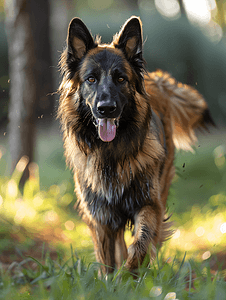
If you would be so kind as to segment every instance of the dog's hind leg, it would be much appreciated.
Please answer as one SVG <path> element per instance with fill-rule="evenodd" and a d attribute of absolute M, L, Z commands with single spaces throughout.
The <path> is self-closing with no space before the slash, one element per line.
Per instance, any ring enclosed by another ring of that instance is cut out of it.
<path fill-rule="evenodd" d="M 164 215 L 161 206 L 154 206 L 156 207 L 148 206 L 143 207 L 135 217 L 134 237 L 134 241 L 128 249 L 128 257 L 125 266 L 131 272 L 135 270 L 140 266 L 141 266 L 148 251 L 150 243 L 152 247 L 151 250 L 151 257 L 154 258 L 156 254 L 156 246 L 159 241 L 161 235 L 163 219 Z"/>
<path fill-rule="evenodd" d="M 127 249 L 126 244 L 124 238 L 124 228 L 123 228 L 119 230 L 116 235 L 115 246 L 115 262 L 118 270 L 120 268 L 123 262 L 124 261 L 126 260 L 128 255 L 127 253 Z"/>

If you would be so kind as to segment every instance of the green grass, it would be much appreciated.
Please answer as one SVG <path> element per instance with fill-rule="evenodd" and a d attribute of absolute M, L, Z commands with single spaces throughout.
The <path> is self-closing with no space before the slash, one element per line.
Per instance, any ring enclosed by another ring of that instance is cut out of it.
<path fill-rule="evenodd" d="M 23 163 L 17 166 L 12 176 L 7 176 L 7 145 L 1 145 L 2 157 L 0 161 L 0 267 L 1 271 L 0 280 L 0 299 L 136 299 L 148 299 L 153 295 L 160 294 L 151 298 L 162 299 L 223 299 L 226 292 L 225 278 L 226 274 L 225 254 L 226 234 L 226 162 L 225 134 L 216 134 L 200 138 L 200 143 L 194 154 L 181 152 L 176 153 L 176 174 L 170 193 L 168 204 L 169 212 L 173 214 L 171 218 L 174 223 L 175 233 L 171 239 L 165 243 L 156 260 L 147 268 L 140 269 L 139 277 L 131 277 L 129 273 L 122 269 L 107 277 L 98 275 L 99 264 L 95 263 L 92 241 L 87 227 L 80 219 L 73 208 L 76 200 L 73 190 L 72 174 L 65 166 L 61 138 L 58 132 L 49 130 L 39 133 L 36 154 L 38 165 L 33 164 L 32 171 L 33 175 L 25 185 L 23 191 L 19 189 L 18 185 L 23 167 Z M 128 245 L 132 240 L 131 234 L 128 230 L 125 235 Z"/>
<path fill-rule="evenodd" d="M 226 292 L 226 283 L 220 274 L 212 275 L 208 262 L 201 266 L 191 260 L 179 260 L 175 257 L 171 263 L 165 262 L 163 257 L 157 257 L 156 261 L 151 264 L 149 268 L 140 268 L 138 276 L 133 276 L 122 268 L 111 275 L 107 276 L 101 275 L 98 271 L 100 266 L 96 263 L 89 264 L 85 264 L 83 259 L 78 258 L 72 249 L 70 259 L 64 262 L 59 254 L 57 260 L 52 260 L 47 254 L 44 265 L 34 258 L 27 258 L 19 264 L 10 265 L 7 270 L 1 272 L 0 281 L 0 299 L 61 299 L 67 300 L 72 299 L 151 299 L 188 299 L 223 299 Z M 28 264 L 29 261 L 34 261 L 37 265 L 35 272 Z"/>

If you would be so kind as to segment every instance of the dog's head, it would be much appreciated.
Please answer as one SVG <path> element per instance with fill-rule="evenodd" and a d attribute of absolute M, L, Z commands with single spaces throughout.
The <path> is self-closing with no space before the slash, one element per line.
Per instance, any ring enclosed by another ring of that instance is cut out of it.
<path fill-rule="evenodd" d="M 125 109 L 132 104 L 130 100 L 136 92 L 144 94 L 143 81 L 144 62 L 142 54 L 142 25 L 139 17 L 131 17 L 123 26 L 120 32 L 114 36 L 112 43 L 108 45 L 102 44 L 94 40 L 84 23 L 78 18 L 74 18 L 71 22 L 68 29 L 67 46 L 66 55 L 62 68 L 67 79 L 76 83 L 76 91 L 79 95 L 80 105 L 87 109 L 86 115 L 89 114 L 92 118 L 94 124 L 98 129 L 98 133 L 101 140 L 105 142 L 109 142 L 115 139 L 118 125 Z"/>

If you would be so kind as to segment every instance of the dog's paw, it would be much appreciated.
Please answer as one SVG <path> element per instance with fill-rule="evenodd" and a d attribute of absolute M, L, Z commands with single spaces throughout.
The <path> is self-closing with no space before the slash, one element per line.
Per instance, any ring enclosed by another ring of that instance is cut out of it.
<path fill-rule="evenodd" d="M 141 254 L 136 244 L 131 244 L 128 249 L 128 256 L 124 267 L 131 272 L 138 269 L 139 264 L 142 263 L 141 260 Z"/>

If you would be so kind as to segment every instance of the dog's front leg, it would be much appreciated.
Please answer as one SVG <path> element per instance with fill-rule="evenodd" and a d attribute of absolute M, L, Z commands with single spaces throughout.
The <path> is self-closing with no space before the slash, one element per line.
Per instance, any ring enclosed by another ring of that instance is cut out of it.
<path fill-rule="evenodd" d="M 125 266 L 131 272 L 137 269 L 142 264 L 145 257 L 148 251 L 150 243 L 152 243 L 151 255 L 154 259 L 156 252 L 156 244 L 158 243 L 162 228 L 163 215 L 161 207 L 153 206 L 155 207 L 149 206 L 145 206 L 137 213 L 135 217 L 134 236 L 134 241 L 128 249 L 128 257 Z"/>
<path fill-rule="evenodd" d="M 111 273 L 114 271 L 115 267 L 115 245 L 116 233 L 107 226 L 102 225 L 99 223 L 91 223 L 93 224 L 89 224 L 89 226 L 94 244 L 94 248 L 97 261 L 102 264 L 101 269 L 103 273 Z"/>

